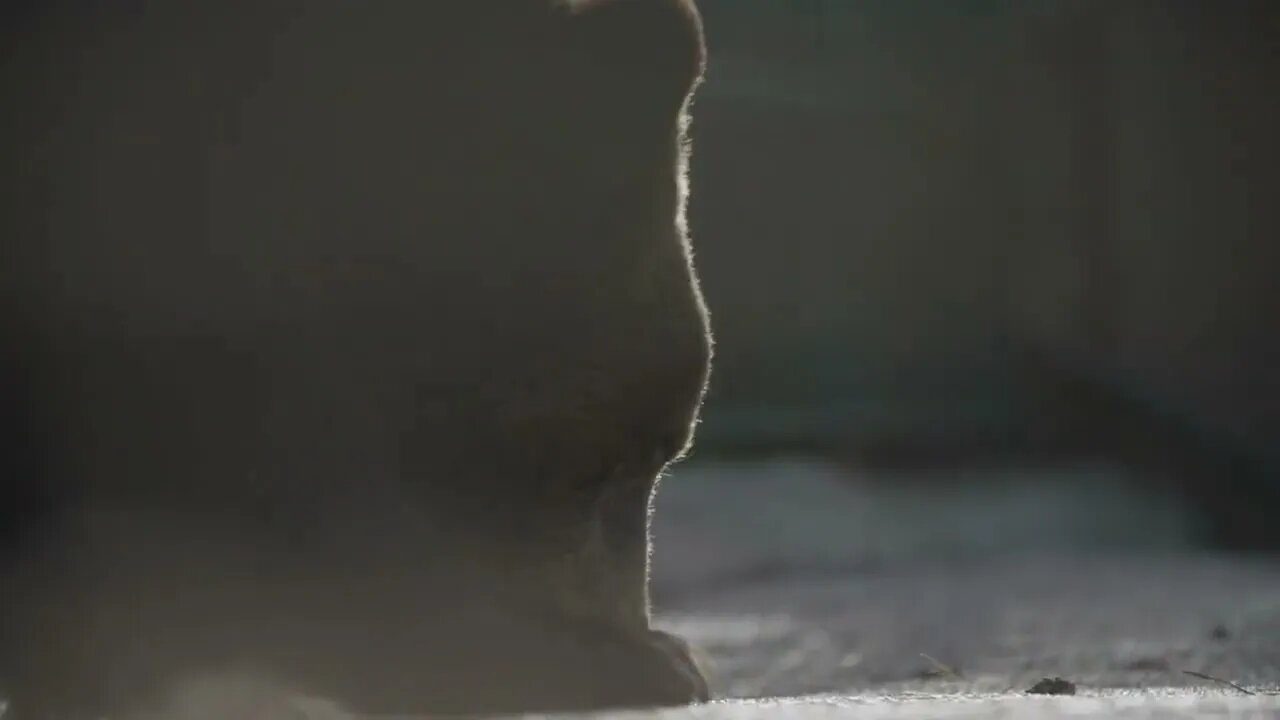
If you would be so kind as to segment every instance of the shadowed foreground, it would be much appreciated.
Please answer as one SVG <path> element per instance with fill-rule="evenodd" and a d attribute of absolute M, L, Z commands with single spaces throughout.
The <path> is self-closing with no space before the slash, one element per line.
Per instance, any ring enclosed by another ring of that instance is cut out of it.
<path fill-rule="evenodd" d="M 336 0 L 273 0 L 244 4 L 207 0 L 181 3 L 34 3 L 0 22 L 0 107 L 23 109 L 0 117 L 0 185 L 9 188 L 0 219 L 0 684 L 18 720 L 62 720 L 151 714 L 155 697 L 185 679 L 231 673 L 268 678 L 369 713 L 550 711 L 676 705 L 709 695 L 681 640 L 650 630 L 647 512 L 657 474 L 688 447 L 709 370 L 711 343 L 684 222 L 687 100 L 703 69 L 702 25 L 690 0 L 353 3 Z"/>

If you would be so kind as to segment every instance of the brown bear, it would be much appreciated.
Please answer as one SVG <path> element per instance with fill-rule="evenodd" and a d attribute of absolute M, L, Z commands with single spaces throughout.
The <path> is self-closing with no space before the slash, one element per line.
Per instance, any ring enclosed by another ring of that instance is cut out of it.
<path fill-rule="evenodd" d="M 708 697 L 706 682 L 683 641 L 651 628 L 647 589 L 649 504 L 659 472 L 687 448 L 708 375 L 711 342 L 684 225 L 687 104 L 705 63 L 701 22 L 691 0 L 286 0 L 87 3 L 65 0 L 9 12 L 0 53 L 0 174 L 5 192 L 0 269 L 0 483 L 0 681 L 18 720 L 142 713 L 169 686 L 205 672 L 244 672 L 369 713 L 547 711 L 691 703 Z"/>

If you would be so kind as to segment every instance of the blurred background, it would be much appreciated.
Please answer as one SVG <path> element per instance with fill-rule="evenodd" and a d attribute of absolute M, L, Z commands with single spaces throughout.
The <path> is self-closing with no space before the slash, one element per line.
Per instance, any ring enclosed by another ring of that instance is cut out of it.
<path fill-rule="evenodd" d="M 695 107 L 691 218 L 697 259 L 718 339 L 716 368 L 695 459 L 797 455 L 820 457 L 893 484 L 907 476 L 950 487 L 999 471 L 1105 466 L 1116 481 L 1190 506 L 1203 544 L 1251 551 L 1280 545 L 1280 397 L 1280 284 L 1275 275 L 1280 257 L 1280 8 L 1269 0 L 1212 2 L 1067 0 L 701 0 L 711 54 L 709 73 Z"/>
<path fill-rule="evenodd" d="M 1178 669 L 1197 669 L 1275 687 L 1280 676 L 1280 314 L 1280 3 L 1268 0 L 701 0 L 711 54 L 707 79 L 694 104 L 691 218 L 696 257 L 717 338 L 715 370 L 694 454 L 665 478 L 655 514 L 654 599 L 665 619 L 709 649 L 734 695 L 877 688 L 966 677 L 964 687 L 1002 691 L 1051 671 L 1109 687 L 1200 683 Z"/>

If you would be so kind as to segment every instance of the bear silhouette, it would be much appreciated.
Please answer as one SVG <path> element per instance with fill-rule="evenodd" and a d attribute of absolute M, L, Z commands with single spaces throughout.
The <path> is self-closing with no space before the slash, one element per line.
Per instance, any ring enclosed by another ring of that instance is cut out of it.
<path fill-rule="evenodd" d="M 685 643 L 651 627 L 647 588 L 650 502 L 660 471 L 687 450 L 707 379 L 711 350 L 708 321 L 693 270 L 684 221 L 687 107 L 705 60 L 700 20 L 691 0 L 497 0 L 449 2 L 310 0 L 20 3 L 7 11 L 0 74 L 4 207 L 0 228 L 0 431 L 0 585 L 0 681 L 18 720 L 144 713 L 167 688 L 203 673 L 242 672 L 367 713 L 516 712 L 682 704 L 707 698 L 707 683 Z"/>

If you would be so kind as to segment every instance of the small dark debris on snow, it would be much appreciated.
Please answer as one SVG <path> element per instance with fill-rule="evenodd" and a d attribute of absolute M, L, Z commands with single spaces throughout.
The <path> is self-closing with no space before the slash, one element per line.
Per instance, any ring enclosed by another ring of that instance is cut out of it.
<path fill-rule="evenodd" d="M 1067 680 L 1057 677 L 1051 678 L 1043 678 L 1030 687 L 1026 692 L 1030 694 L 1053 695 L 1075 695 L 1077 688 L 1075 684 Z"/>
<path fill-rule="evenodd" d="M 1217 624 L 1211 630 L 1210 635 L 1213 640 L 1220 641 L 1224 641 L 1231 638 L 1231 632 L 1224 624 Z"/>

